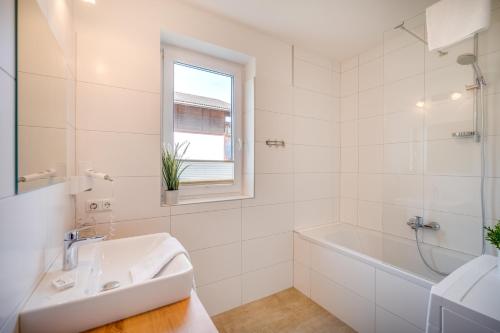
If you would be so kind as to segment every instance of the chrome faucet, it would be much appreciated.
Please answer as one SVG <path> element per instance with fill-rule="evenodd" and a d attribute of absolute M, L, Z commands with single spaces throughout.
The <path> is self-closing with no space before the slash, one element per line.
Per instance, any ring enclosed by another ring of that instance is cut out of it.
<path fill-rule="evenodd" d="M 420 216 L 416 216 L 409 219 L 408 218 L 407 225 L 409 226 L 413 229 L 416 230 L 421 229 L 419 228 L 426 229 L 435 230 L 436 231 L 440 229 L 440 225 L 436 222 L 424 223 L 424 218 Z"/>
<path fill-rule="evenodd" d="M 107 236 L 95 236 L 82 238 L 79 233 L 84 230 L 90 229 L 92 227 L 82 227 L 84 228 L 75 229 L 65 232 L 64 237 L 63 269 L 64 271 L 68 271 L 73 269 L 77 267 L 78 263 L 78 248 L 83 245 L 96 242 L 105 240 Z"/>

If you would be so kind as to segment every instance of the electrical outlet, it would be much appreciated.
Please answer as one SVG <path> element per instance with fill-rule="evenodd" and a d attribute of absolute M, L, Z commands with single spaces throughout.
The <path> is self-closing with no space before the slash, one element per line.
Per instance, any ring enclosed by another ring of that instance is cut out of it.
<path fill-rule="evenodd" d="M 101 200 L 102 202 L 101 209 L 104 211 L 112 210 L 113 208 L 113 203 L 112 199 L 106 198 Z"/>
<path fill-rule="evenodd" d="M 89 212 L 95 212 L 101 210 L 101 201 L 99 200 L 87 200 L 86 203 L 86 211 Z"/>

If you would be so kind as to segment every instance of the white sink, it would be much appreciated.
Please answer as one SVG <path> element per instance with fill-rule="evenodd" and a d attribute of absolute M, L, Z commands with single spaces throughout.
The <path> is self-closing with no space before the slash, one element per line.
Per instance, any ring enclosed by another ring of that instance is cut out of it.
<path fill-rule="evenodd" d="M 155 278 L 139 283 L 133 283 L 129 271 L 131 266 L 139 262 L 159 244 L 170 236 L 168 232 L 101 242 L 81 246 L 79 250 L 79 262 L 77 268 L 69 272 L 62 271 L 62 258 L 58 259 L 47 272 L 20 314 L 20 333 L 39 332 L 79 332 L 185 299 L 190 296 L 193 279 L 193 268 L 187 257 L 181 254 L 171 261 Z M 52 281 L 64 274 L 70 274 L 76 283 L 74 287 L 59 292 L 52 284 Z M 106 291 L 101 291 L 102 286 L 111 281 L 117 281 L 121 284 L 118 288 Z"/>

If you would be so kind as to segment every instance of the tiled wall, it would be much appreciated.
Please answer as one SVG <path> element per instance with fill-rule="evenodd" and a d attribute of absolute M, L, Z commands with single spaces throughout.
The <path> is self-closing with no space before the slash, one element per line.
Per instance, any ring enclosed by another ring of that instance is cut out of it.
<path fill-rule="evenodd" d="M 423 44 L 403 31 L 388 30 L 384 33 L 379 44 L 367 51 L 342 63 L 341 86 L 341 115 L 340 120 L 341 136 L 340 221 L 412 239 L 415 233 L 406 225 L 407 218 L 418 215 L 440 223 L 442 229 L 437 232 L 426 231 L 423 238 L 426 242 L 476 255 L 481 252 L 480 185 L 480 145 L 469 139 L 453 139 L 451 132 L 472 130 L 472 93 L 465 90 L 465 85 L 473 83 L 471 66 L 459 66 L 455 61 L 459 54 L 473 51 L 473 41 L 468 40 L 447 50 L 449 55 L 440 57 L 434 52 L 429 52 Z M 498 194 L 500 187 L 498 167 L 500 160 L 499 140 L 500 72 L 500 8 L 493 10 L 493 25 L 479 36 L 479 61 L 487 81 L 488 120 L 489 124 L 487 142 L 488 147 L 487 214 L 489 220 L 500 218 Z M 425 16 L 419 15 L 405 22 L 414 31 L 423 35 Z M 450 95 L 455 92 L 462 94 L 458 100 L 452 100 Z M 423 108 L 416 105 L 419 101 L 424 102 Z"/>
<path fill-rule="evenodd" d="M 10 333 L 16 330 L 17 315 L 21 307 L 48 266 L 60 252 L 63 232 L 74 224 L 74 202 L 68 194 L 68 185 L 63 183 L 20 195 L 14 195 L 15 165 L 15 126 L 14 122 L 15 108 L 15 11 L 14 0 L 0 1 L 0 245 L 0 265 L 2 269 L 0 275 L 0 332 Z M 50 6 L 52 2 L 44 2 L 46 13 L 51 11 Z"/>
<path fill-rule="evenodd" d="M 82 223 L 92 221 L 83 208 L 86 199 L 114 196 L 114 232 L 116 237 L 154 232 L 169 231 L 185 245 L 192 257 L 200 296 L 210 314 L 215 314 L 292 286 L 293 266 L 292 232 L 294 225 L 303 226 L 334 222 L 336 218 L 336 191 L 339 151 L 337 134 L 338 97 L 341 70 L 326 58 L 298 49 L 292 54 L 292 46 L 248 28 L 175 1 L 156 2 L 118 1 L 100 1 L 94 6 L 81 2 L 76 5 L 77 27 L 77 161 L 89 161 L 95 169 L 107 172 L 116 179 L 113 185 L 97 182 L 94 191 L 79 195 L 76 214 Z M 255 90 L 255 199 L 170 207 L 160 206 L 160 33 L 161 29 L 191 37 L 256 57 L 257 68 Z M 108 232 L 110 214 L 94 214 L 100 232 Z M 286 148 L 269 148 L 264 143 L 266 139 L 284 139 Z"/>

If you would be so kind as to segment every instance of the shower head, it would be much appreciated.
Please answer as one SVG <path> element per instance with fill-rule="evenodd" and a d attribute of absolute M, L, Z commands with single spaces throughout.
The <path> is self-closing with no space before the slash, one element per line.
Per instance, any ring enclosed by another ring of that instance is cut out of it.
<path fill-rule="evenodd" d="M 466 54 L 459 55 L 457 58 L 457 63 L 461 65 L 472 65 L 473 68 L 475 73 L 476 79 L 479 84 L 485 84 L 485 81 L 480 68 L 477 62 L 477 58 L 474 54 L 470 53 L 466 53 Z"/>

